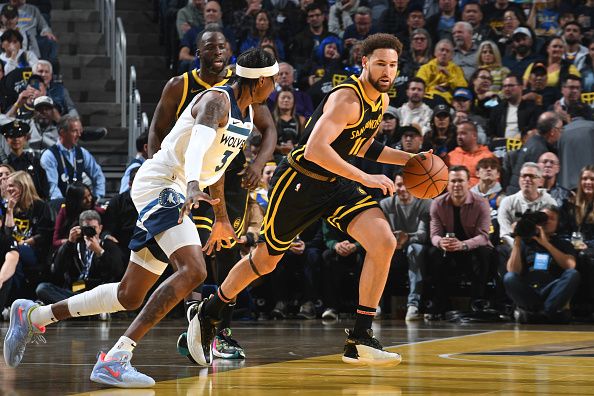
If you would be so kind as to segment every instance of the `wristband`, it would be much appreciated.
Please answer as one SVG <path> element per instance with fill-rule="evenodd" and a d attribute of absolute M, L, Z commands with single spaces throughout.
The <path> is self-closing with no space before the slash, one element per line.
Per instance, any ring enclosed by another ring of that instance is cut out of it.
<path fill-rule="evenodd" d="M 381 143 L 374 139 L 370 146 L 368 148 L 364 156 L 364 158 L 369 159 L 367 160 L 377 161 L 381 153 L 384 149 L 385 145 Z"/>

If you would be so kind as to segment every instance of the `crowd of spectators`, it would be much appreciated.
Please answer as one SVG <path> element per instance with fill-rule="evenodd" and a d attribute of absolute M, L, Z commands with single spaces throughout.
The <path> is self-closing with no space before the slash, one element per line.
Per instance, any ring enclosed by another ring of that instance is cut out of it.
<path fill-rule="evenodd" d="M 105 282 L 114 281 L 121 277 L 125 268 L 127 245 L 120 246 L 116 236 L 110 236 L 102 224 L 106 222 L 105 209 L 96 203 L 105 198 L 105 177 L 93 154 L 78 144 L 85 131 L 69 92 L 61 80 L 58 41 L 51 28 L 51 2 L 47 0 L 11 0 L 0 5 L 0 221 L 0 310 L 4 310 L 15 299 L 21 297 L 37 299 L 49 303 Z M 112 218 L 110 225 L 113 235 L 124 228 L 121 223 L 127 220 L 121 217 L 118 224 Z M 137 215 L 126 212 L 129 221 L 134 221 Z"/>

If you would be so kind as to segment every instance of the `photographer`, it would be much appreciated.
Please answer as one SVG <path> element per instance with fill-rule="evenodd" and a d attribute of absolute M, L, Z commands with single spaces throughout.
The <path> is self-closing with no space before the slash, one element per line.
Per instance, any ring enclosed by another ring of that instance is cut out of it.
<path fill-rule="evenodd" d="M 101 284 L 119 281 L 123 274 L 125 267 L 121 252 L 116 243 L 109 239 L 104 238 L 100 216 L 95 210 L 86 210 L 80 214 L 79 221 L 80 226 L 75 226 L 70 229 L 68 241 L 59 248 L 52 264 L 53 273 L 63 274 L 64 280 L 63 288 L 50 283 L 41 283 L 37 288 L 36 292 L 40 300 L 47 304 L 58 302 L 80 292 L 91 289 Z"/>
<path fill-rule="evenodd" d="M 559 222 L 559 210 L 554 206 L 549 206 L 539 212 L 524 216 L 517 224 L 511 255 L 507 263 L 507 272 L 503 280 L 506 292 L 517 306 L 514 317 L 522 323 L 547 322 L 568 322 L 571 316 L 568 305 L 576 291 L 580 280 L 580 275 L 575 269 L 576 263 L 574 250 L 570 243 L 558 238 L 555 233 Z"/>

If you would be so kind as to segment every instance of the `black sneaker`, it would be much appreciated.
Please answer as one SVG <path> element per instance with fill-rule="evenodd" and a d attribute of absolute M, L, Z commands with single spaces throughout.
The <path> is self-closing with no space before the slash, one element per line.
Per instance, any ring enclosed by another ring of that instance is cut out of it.
<path fill-rule="evenodd" d="M 278 301 L 275 306 L 273 310 L 270 313 L 270 317 L 273 319 L 277 319 L 281 320 L 286 318 L 288 314 L 287 304 L 283 301 Z"/>
<path fill-rule="evenodd" d="M 189 324 L 187 334 L 187 343 L 190 354 L 197 363 L 202 366 L 209 366 L 213 361 L 212 345 L 216 332 L 216 325 L 220 322 L 204 316 L 203 308 L 208 299 L 206 297 L 201 303 L 197 303 L 189 307 L 187 314 Z"/>
<path fill-rule="evenodd" d="M 195 360 L 192 357 L 190 353 L 188 348 L 187 337 L 187 332 L 183 332 L 178 338 L 177 343 L 177 352 L 183 356 L 186 356 L 193 364 L 197 364 Z"/>
<path fill-rule="evenodd" d="M 232 332 L 230 328 L 225 328 L 218 333 L 215 338 L 213 342 L 213 355 L 219 358 L 226 359 L 245 359 L 245 353 L 243 349 L 237 341 L 231 337 Z"/>
<path fill-rule="evenodd" d="M 315 307 L 313 303 L 310 301 L 306 302 L 300 306 L 299 313 L 297 314 L 297 318 L 302 319 L 308 320 L 315 319 L 316 317 Z"/>
<path fill-rule="evenodd" d="M 384 365 L 399 365 L 402 359 L 399 353 L 384 351 L 381 344 L 373 335 L 373 330 L 368 329 L 366 335 L 361 337 L 354 337 L 349 330 L 345 330 L 348 336 L 345 344 L 343 357 L 342 358 L 343 362 L 351 364 Z"/>

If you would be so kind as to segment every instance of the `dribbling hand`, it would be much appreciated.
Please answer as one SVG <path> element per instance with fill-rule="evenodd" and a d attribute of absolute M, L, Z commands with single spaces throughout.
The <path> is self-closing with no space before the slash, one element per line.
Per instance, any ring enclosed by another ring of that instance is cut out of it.
<path fill-rule="evenodd" d="M 207 194 L 201 191 L 197 181 L 190 181 L 187 186 L 187 196 L 185 202 L 181 208 L 178 220 L 178 224 L 182 223 L 184 216 L 189 215 L 192 209 L 199 207 L 199 201 L 205 201 L 212 205 L 217 205 L 220 201 L 220 199 L 213 199 Z"/>
<path fill-rule="evenodd" d="M 361 182 L 365 186 L 371 188 L 377 188 L 381 189 L 383 194 L 391 196 L 394 194 L 394 183 L 391 179 L 384 175 L 379 174 L 373 175 L 366 174 Z"/>
<path fill-rule="evenodd" d="M 232 226 L 228 220 L 224 220 L 218 221 L 215 220 L 209 239 L 203 247 L 202 251 L 206 253 L 206 255 L 211 255 L 213 252 L 213 250 L 219 251 L 223 248 L 230 248 L 233 241 L 239 242 L 239 241 L 234 231 Z"/>

